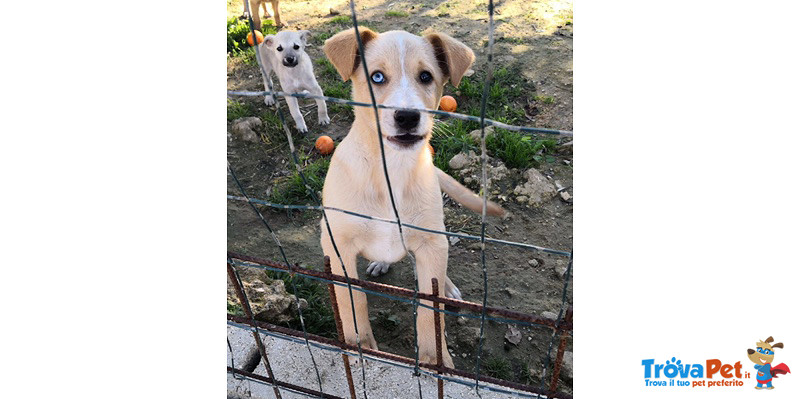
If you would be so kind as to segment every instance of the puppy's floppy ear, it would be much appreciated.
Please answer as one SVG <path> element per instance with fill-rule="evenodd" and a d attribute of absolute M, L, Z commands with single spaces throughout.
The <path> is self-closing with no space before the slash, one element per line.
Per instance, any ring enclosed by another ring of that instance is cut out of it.
<path fill-rule="evenodd" d="M 344 81 L 348 81 L 361 63 L 360 55 L 359 55 L 357 38 L 355 32 L 355 27 L 341 32 L 326 40 L 323 49 L 324 53 L 336 69 Z M 378 36 L 377 33 L 367 28 L 359 28 L 359 32 L 362 43 L 366 49 L 367 43 Z"/>
<path fill-rule="evenodd" d="M 782 348 L 784 347 L 782 343 L 778 342 L 780 343 L 776 343 L 771 346 L 774 348 Z"/>
<path fill-rule="evenodd" d="M 772 336 L 769 337 L 763 342 L 768 343 L 773 342 L 773 340 L 774 340 Z"/>
<path fill-rule="evenodd" d="M 271 47 L 273 44 L 275 37 L 275 35 L 267 35 L 266 37 L 265 35 L 261 44 L 262 46 L 267 47 Z"/>
<path fill-rule="evenodd" d="M 468 47 L 459 41 L 443 33 L 432 33 L 423 37 L 430 42 L 433 47 L 439 67 L 446 76 L 448 76 L 453 86 L 458 86 L 463 76 L 475 60 L 474 52 Z"/>
<path fill-rule="evenodd" d="M 303 42 L 304 46 L 308 44 L 308 40 L 311 38 L 311 34 L 310 31 L 306 30 L 301 30 L 297 32 L 299 36 Z"/>

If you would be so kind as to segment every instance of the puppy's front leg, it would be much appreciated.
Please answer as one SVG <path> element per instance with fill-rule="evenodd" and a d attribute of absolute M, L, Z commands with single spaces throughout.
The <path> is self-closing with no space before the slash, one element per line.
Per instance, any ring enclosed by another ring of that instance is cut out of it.
<path fill-rule="evenodd" d="M 287 102 L 288 107 L 293 118 L 296 124 L 297 129 L 299 132 L 304 134 L 307 133 L 307 128 L 304 119 L 300 110 L 297 98 L 287 96 L 285 98 Z"/>
<path fill-rule="evenodd" d="M 445 236 L 438 235 L 427 237 L 423 240 L 420 248 L 415 251 L 416 264 L 420 292 L 432 294 L 432 278 L 437 278 L 438 282 L 439 294 L 444 297 L 448 254 L 448 242 Z M 418 343 L 421 362 L 436 364 L 436 338 L 434 324 L 434 311 L 423 307 L 419 307 L 417 318 Z M 447 349 L 444 333 L 444 314 L 438 311 L 436 316 L 440 318 L 443 365 L 453 368 L 453 361 Z M 421 303 L 433 306 L 432 301 L 421 301 Z"/>
<path fill-rule="evenodd" d="M 371 327 L 368 314 L 367 298 L 365 293 L 352 289 L 353 302 L 351 307 L 350 292 L 346 286 L 335 285 L 335 294 L 344 332 L 346 342 L 353 345 L 357 345 L 357 337 L 355 330 L 353 309 L 355 309 L 355 320 L 357 324 L 362 347 L 378 350 Z M 356 254 L 346 240 L 336 237 L 336 243 L 346 267 L 347 273 L 350 278 L 358 278 L 356 266 Z M 323 223 L 321 227 L 322 231 L 321 243 L 324 254 L 329 257 L 333 274 L 344 276 L 343 267 L 335 251 Z"/>
<path fill-rule="evenodd" d="M 321 125 L 326 125 L 330 123 L 330 119 L 327 113 L 327 109 L 326 102 L 321 99 L 315 99 L 318 109 L 318 123 Z M 314 95 L 323 96 L 323 92 L 321 88 L 316 81 L 314 83 L 315 85 L 309 92 Z"/>

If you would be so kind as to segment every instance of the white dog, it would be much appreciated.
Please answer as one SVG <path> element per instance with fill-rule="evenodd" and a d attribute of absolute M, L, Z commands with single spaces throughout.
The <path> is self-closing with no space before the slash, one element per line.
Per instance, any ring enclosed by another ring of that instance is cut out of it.
<path fill-rule="evenodd" d="M 265 90 L 269 90 L 268 79 L 271 79 L 270 74 L 274 71 L 280 82 L 282 91 L 289 93 L 299 93 L 305 91 L 311 94 L 323 96 L 323 92 L 316 80 L 313 71 L 311 59 L 304 50 L 311 32 L 305 30 L 299 31 L 282 31 L 278 34 L 265 36 L 263 41 L 259 46 L 261 60 L 267 75 L 263 76 Z M 297 130 L 304 134 L 308 130 L 298 104 L 298 99 L 294 97 L 285 97 L 290 112 L 296 124 Z M 320 125 L 326 125 L 330 123 L 325 100 L 316 99 L 318 110 L 318 121 Z M 264 100 L 266 106 L 271 106 L 275 103 L 272 95 L 267 95 Z"/>
<path fill-rule="evenodd" d="M 386 219 L 395 219 L 383 170 L 376 122 L 380 124 L 385 146 L 386 162 L 399 215 L 404 222 L 439 231 L 445 230 L 441 190 L 473 211 L 481 212 L 483 200 L 436 167 L 427 148 L 433 125 L 433 116 L 415 111 L 380 109 L 377 121 L 372 107 L 356 107 L 353 125 L 332 156 L 323 191 L 323 205 L 341 208 Z M 456 87 L 474 60 L 474 54 L 467 46 L 445 34 L 434 33 L 421 37 L 400 30 L 379 34 L 363 27 L 360 31 L 376 101 L 381 104 L 407 108 L 436 109 L 448 80 Z M 336 251 L 323 221 L 321 228 L 321 245 L 325 255 L 329 256 L 334 273 L 342 275 L 345 267 L 350 277 L 357 277 L 356 256 L 360 255 L 372 261 L 370 272 L 385 271 L 389 264 L 406 256 L 397 225 L 367 220 L 331 211 L 328 215 L 336 246 Z M 444 236 L 404 227 L 403 236 L 406 247 L 415 254 L 420 292 L 432 293 L 432 278 L 438 278 L 439 291 L 451 297 L 460 298 L 458 290 L 447 277 L 448 239 Z M 325 41 L 324 52 L 343 79 L 352 81 L 354 101 L 371 102 L 354 30 L 349 28 Z M 436 363 L 436 350 L 433 311 L 419 307 L 417 323 L 420 361 Z M 369 321 L 366 295 L 361 292 L 352 292 L 361 343 L 372 349 L 378 349 Z M 357 340 L 347 287 L 335 286 L 346 342 L 354 344 Z M 491 215 L 503 216 L 504 210 L 490 201 L 486 212 Z M 442 335 L 444 365 L 452 367 L 453 363 Z"/>

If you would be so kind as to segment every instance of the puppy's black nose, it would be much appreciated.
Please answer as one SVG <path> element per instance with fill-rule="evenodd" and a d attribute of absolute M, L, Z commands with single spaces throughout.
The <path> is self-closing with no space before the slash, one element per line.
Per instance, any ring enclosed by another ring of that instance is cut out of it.
<path fill-rule="evenodd" d="M 394 116 L 394 118 L 397 126 L 402 129 L 411 129 L 416 128 L 418 124 L 420 119 L 420 112 L 416 111 L 396 110 Z"/>
<path fill-rule="evenodd" d="M 295 66 L 297 63 L 297 58 L 293 56 L 288 56 L 284 58 L 283 63 L 284 65 L 289 66 Z"/>

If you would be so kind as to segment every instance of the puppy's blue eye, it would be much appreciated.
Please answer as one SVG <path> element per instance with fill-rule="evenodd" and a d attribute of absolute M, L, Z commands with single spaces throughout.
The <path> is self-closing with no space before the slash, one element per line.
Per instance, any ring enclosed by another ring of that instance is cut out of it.
<path fill-rule="evenodd" d="M 371 78 L 374 83 L 381 84 L 385 82 L 386 80 L 384 75 L 380 72 L 374 72 L 371 76 Z"/>
<path fill-rule="evenodd" d="M 757 350 L 759 353 L 763 353 L 763 350 L 761 348 L 757 348 Z"/>
<path fill-rule="evenodd" d="M 282 46 L 279 45 L 277 48 L 277 51 L 281 52 L 283 50 Z"/>
<path fill-rule="evenodd" d="M 422 71 L 419 76 L 420 80 L 424 83 L 428 83 L 432 81 L 433 79 L 432 74 L 427 71 Z"/>

